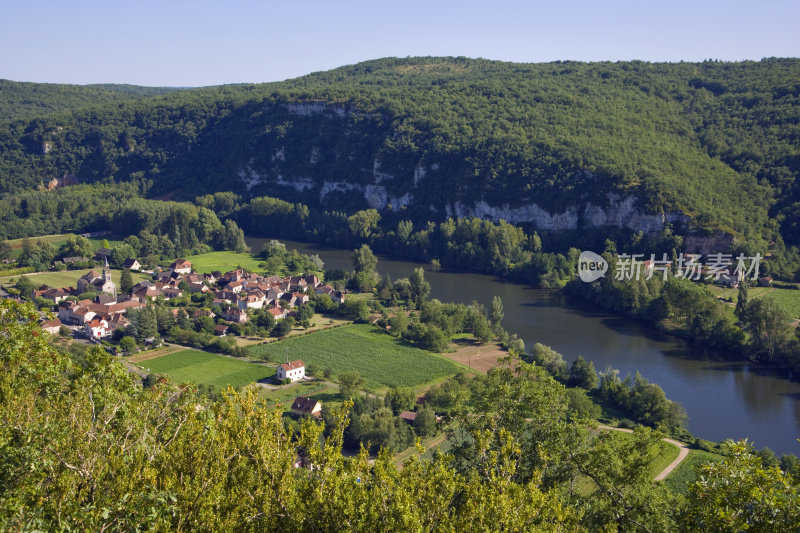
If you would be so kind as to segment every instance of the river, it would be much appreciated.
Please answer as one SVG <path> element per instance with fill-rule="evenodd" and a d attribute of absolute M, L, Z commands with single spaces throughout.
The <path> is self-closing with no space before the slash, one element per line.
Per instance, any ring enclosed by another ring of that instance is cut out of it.
<path fill-rule="evenodd" d="M 432 286 L 431 297 L 445 301 L 467 303 L 477 301 L 488 307 L 494 295 L 502 297 L 505 316 L 503 322 L 504 329 L 523 338 L 527 348 L 538 342 L 554 347 L 569 362 L 582 355 L 600 371 L 608 366 L 620 370 L 623 377 L 638 370 L 645 378 L 661 386 L 669 399 L 682 403 L 689 415 L 688 428 L 695 436 L 716 441 L 732 438 L 747 438 L 759 448 L 767 446 L 777 453 L 800 453 L 800 383 L 789 381 L 768 370 L 756 368 L 744 361 L 722 361 L 709 357 L 683 340 L 663 333 L 645 324 L 623 318 L 578 299 L 567 297 L 559 292 L 535 289 L 486 275 L 459 272 L 431 271 L 426 269 L 426 278 Z M 281 239 L 290 248 L 320 256 L 328 269 L 352 269 L 351 251 Z M 378 272 L 396 279 L 409 276 L 413 268 L 424 265 L 379 257 Z M 265 239 L 248 238 L 247 243 L 257 252 Z"/>

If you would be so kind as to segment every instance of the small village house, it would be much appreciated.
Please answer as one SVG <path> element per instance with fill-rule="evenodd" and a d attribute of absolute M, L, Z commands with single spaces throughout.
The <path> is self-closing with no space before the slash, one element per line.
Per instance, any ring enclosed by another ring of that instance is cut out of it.
<path fill-rule="evenodd" d="M 311 398 L 303 397 L 296 397 L 291 407 L 291 414 L 295 415 L 299 417 L 308 416 L 320 419 L 322 415 L 322 406 L 320 402 Z"/>
<path fill-rule="evenodd" d="M 302 360 L 299 359 L 291 362 L 281 364 L 277 370 L 277 378 L 280 380 L 289 379 L 292 381 L 297 381 L 303 379 L 305 376 L 305 365 Z"/>

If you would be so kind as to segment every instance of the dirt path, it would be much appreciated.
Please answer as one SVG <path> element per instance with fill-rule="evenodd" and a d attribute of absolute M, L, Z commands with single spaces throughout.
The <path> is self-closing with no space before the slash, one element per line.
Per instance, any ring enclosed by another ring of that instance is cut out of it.
<path fill-rule="evenodd" d="M 675 460 L 674 460 L 654 478 L 654 481 L 662 481 L 688 456 L 689 450 L 688 446 L 672 439 L 664 438 L 661 440 L 679 448 L 679 453 Z M 599 425 L 597 429 L 617 431 L 629 433 L 633 433 L 633 431 L 629 429 L 619 428 L 603 425 Z"/>

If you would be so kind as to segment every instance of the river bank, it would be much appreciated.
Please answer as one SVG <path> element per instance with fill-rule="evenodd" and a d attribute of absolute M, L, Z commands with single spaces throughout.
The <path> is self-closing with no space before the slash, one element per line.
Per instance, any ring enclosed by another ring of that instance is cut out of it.
<path fill-rule="evenodd" d="M 570 361 L 582 355 L 601 371 L 607 367 L 618 369 L 623 376 L 638 371 L 650 381 L 662 387 L 668 398 L 683 404 L 689 415 L 688 429 L 697 437 L 717 441 L 732 438 L 748 438 L 759 447 L 768 446 L 778 453 L 800 453 L 800 447 L 796 440 L 800 435 L 800 384 L 788 381 L 772 369 L 758 367 L 745 360 L 726 361 L 681 339 L 647 324 L 626 318 L 586 301 L 557 291 L 537 289 L 492 276 L 472 273 L 428 270 L 425 277 L 432 285 L 431 298 L 462 303 L 478 302 L 488 306 L 495 294 L 503 300 L 505 313 L 504 326 L 510 333 L 517 333 L 529 347 L 538 342 L 551 346 Z M 295 241 L 279 239 L 290 247 L 309 254 L 318 254 L 329 269 L 352 269 L 352 251 Z M 396 279 L 409 276 L 414 268 L 427 265 L 379 256 L 378 272 Z M 248 239 L 248 244 L 256 251 L 266 239 Z"/>

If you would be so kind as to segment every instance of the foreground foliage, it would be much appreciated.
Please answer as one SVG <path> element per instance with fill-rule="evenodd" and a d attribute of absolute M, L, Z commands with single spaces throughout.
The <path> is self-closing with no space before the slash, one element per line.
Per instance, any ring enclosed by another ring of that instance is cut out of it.
<path fill-rule="evenodd" d="M 32 307 L 5 301 L 0 305 L 0 523 L 2 530 L 277 531 L 650 531 L 747 529 L 785 531 L 799 528 L 797 480 L 774 468 L 766 468 L 743 446 L 723 462 L 708 467 L 682 503 L 649 479 L 650 465 L 660 434 L 640 429 L 630 440 L 586 433 L 584 421 L 575 420 L 564 405 L 564 388 L 537 367 L 516 361 L 489 373 L 454 410 L 461 442 L 451 455 L 439 455 L 432 461 L 411 458 L 399 471 L 386 451 L 380 452 L 372 465 L 365 451 L 347 460 L 340 454 L 350 403 L 329 415 L 327 427 L 307 421 L 295 433 L 285 427 L 279 410 L 258 402 L 254 389 L 240 395 L 230 390 L 213 404 L 190 389 L 161 384 L 144 389 L 136 378 L 98 349 L 74 358 L 55 348 L 36 324 Z M 587 496 L 572 492 L 569 481 L 579 474 L 592 480 L 597 489 Z M 294 467 L 302 456 L 304 467 Z"/>

